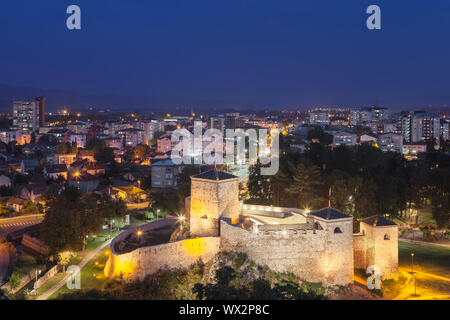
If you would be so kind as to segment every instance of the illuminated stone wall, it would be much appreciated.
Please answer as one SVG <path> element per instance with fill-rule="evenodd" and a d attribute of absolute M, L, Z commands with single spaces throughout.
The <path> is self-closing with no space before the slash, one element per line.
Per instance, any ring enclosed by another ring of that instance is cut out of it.
<path fill-rule="evenodd" d="M 380 268 L 381 275 L 383 279 L 390 278 L 397 278 L 398 266 L 398 226 L 372 226 L 366 223 L 362 222 L 360 224 L 361 235 L 355 235 L 354 240 L 355 252 L 354 250 L 355 260 L 355 268 L 366 270 L 368 266 L 375 265 Z"/>
<path fill-rule="evenodd" d="M 271 269 L 278 272 L 290 272 L 309 282 L 320 282 L 324 285 L 345 285 L 353 283 L 353 251 L 352 218 L 345 221 L 337 222 L 319 221 L 323 230 L 279 230 L 279 224 L 275 231 L 247 231 L 237 225 L 233 225 L 221 220 L 221 250 L 228 251 L 244 252 L 254 261 L 258 264 L 267 266 Z M 334 233 L 335 227 L 339 227 L 343 233 Z"/>
<path fill-rule="evenodd" d="M 190 222 L 190 228 L 191 236 L 195 237 L 202 236 L 217 236 L 219 233 L 219 223 L 218 221 L 220 217 L 235 219 L 239 219 L 239 187 L 238 178 L 217 181 L 205 179 L 195 178 L 191 177 L 191 199 Z"/>
<path fill-rule="evenodd" d="M 218 237 L 202 237 L 204 238 L 189 239 L 158 245 L 147 247 L 143 247 L 127 253 L 121 254 L 112 251 L 105 267 L 104 271 L 106 277 L 121 277 L 127 280 L 134 280 L 138 279 L 143 280 L 146 276 L 154 273 L 160 270 L 182 268 L 187 268 L 201 261 L 205 263 L 209 261 L 218 253 L 220 240 Z"/>

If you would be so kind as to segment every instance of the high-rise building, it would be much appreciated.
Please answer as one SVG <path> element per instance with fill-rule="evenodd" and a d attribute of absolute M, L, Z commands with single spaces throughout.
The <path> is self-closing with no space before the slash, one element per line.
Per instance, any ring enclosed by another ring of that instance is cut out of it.
<path fill-rule="evenodd" d="M 387 108 L 377 107 L 370 107 L 364 108 L 354 109 L 350 111 L 350 120 L 349 125 L 354 126 L 361 124 L 366 124 L 372 122 L 378 122 L 388 120 L 390 116 L 389 110 Z"/>
<path fill-rule="evenodd" d="M 412 142 L 419 142 L 429 140 L 434 140 L 438 142 L 440 134 L 440 120 L 439 116 L 433 113 L 421 111 L 410 112 L 410 113 L 402 119 L 402 131 L 404 139 L 407 143 Z"/>
<path fill-rule="evenodd" d="M 328 111 L 316 110 L 309 112 L 309 120 L 310 124 L 327 125 L 330 123 Z"/>
<path fill-rule="evenodd" d="M 220 116 L 214 116 L 210 117 L 210 128 L 213 129 L 217 129 L 222 132 L 222 135 L 225 131 L 225 117 L 222 115 L 218 115 Z"/>
<path fill-rule="evenodd" d="M 450 134 L 450 120 L 446 119 L 441 119 L 440 122 L 440 136 L 445 140 L 443 141 L 449 140 Z"/>
<path fill-rule="evenodd" d="M 386 133 L 388 134 L 383 134 L 379 136 L 378 141 L 378 145 L 380 149 L 384 152 L 396 152 L 402 154 L 403 152 L 403 137 L 400 135 L 395 134 L 391 133 Z"/>
<path fill-rule="evenodd" d="M 156 132 L 163 132 L 164 130 L 164 123 L 163 121 L 151 120 L 142 120 L 144 121 L 140 121 L 133 123 L 133 128 L 143 130 L 144 138 L 144 143 L 149 145 L 153 139 Z"/>
<path fill-rule="evenodd" d="M 235 113 L 227 113 L 225 118 L 224 125 L 225 125 L 225 129 L 236 129 L 237 124 L 236 115 Z"/>
<path fill-rule="evenodd" d="M 34 100 L 28 101 L 13 101 L 13 127 L 20 130 L 29 131 L 38 131 L 40 126 L 45 126 L 45 97 L 39 97 Z"/>
<path fill-rule="evenodd" d="M 39 127 L 41 127 L 45 126 L 45 97 L 41 96 L 37 98 L 34 100 L 38 101 L 39 105 Z"/>

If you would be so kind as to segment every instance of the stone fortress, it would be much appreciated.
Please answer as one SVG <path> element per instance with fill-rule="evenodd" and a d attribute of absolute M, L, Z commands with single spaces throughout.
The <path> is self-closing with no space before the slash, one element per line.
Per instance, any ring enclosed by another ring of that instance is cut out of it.
<path fill-rule="evenodd" d="M 320 282 L 325 286 L 345 285 L 352 284 L 355 269 L 366 269 L 374 264 L 379 268 L 382 278 L 396 277 L 398 266 L 398 229 L 394 223 L 380 216 L 369 217 L 360 221 L 360 233 L 353 234 L 353 217 L 330 207 L 311 212 L 295 208 L 286 208 L 243 204 L 239 199 L 238 177 L 214 169 L 191 177 L 191 196 L 186 199 L 186 218 L 189 231 L 189 238 L 154 245 L 142 246 L 126 252 L 118 250 L 125 239 L 136 233 L 136 230 L 127 230 L 114 239 L 111 244 L 111 254 L 105 267 L 105 275 L 109 277 L 121 277 L 125 279 L 140 279 L 161 269 L 174 268 L 187 268 L 200 261 L 207 264 L 220 251 L 245 252 L 256 264 L 265 265 L 277 272 L 291 272 L 307 282 Z M 174 224 L 176 219 L 167 219 L 147 224 L 139 229 L 143 232 L 151 232 Z"/>

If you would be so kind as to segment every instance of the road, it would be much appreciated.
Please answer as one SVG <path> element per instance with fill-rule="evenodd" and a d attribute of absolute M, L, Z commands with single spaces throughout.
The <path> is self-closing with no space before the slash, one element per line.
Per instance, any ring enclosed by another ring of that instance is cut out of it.
<path fill-rule="evenodd" d="M 9 254 L 7 249 L 4 245 L 0 244 L 0 284 L 2 284 L 4 279 L 6 276 L 8 271 L 9 261 Z"/>
<path fill-rule="evenodd" d="M 44 214 L 36 214 L 32 215 L 20 216 L 12 218 L 0 218 L 0 238 L 4 237 L 9 233 L 20 229 L 26 227 L 37 224 L 42 222 L 44 218 Z"/>
<path fill-rule="evenodd" d="M 67 274 L 63 279 L 54 286 L 47 291 L 36 298 L 36 300 L 46 300 L 50 297 L 66 284 L 68 280 L 71 275 Z M 81 271 L 83 267 L 101 251 L 111 243 L 112 239 L 110 239 L 88 254 L 78 265 L 78 266 L 80 270 Z"/>

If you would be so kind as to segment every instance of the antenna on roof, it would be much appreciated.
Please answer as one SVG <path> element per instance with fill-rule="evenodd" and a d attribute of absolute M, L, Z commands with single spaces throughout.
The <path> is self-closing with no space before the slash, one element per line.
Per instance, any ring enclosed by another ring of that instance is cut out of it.
<path fill-rule="evenodd" d="M 331 187 L 330 185 L 329 192 L 329 197 L 328 206 L 331 207 Z"/>

